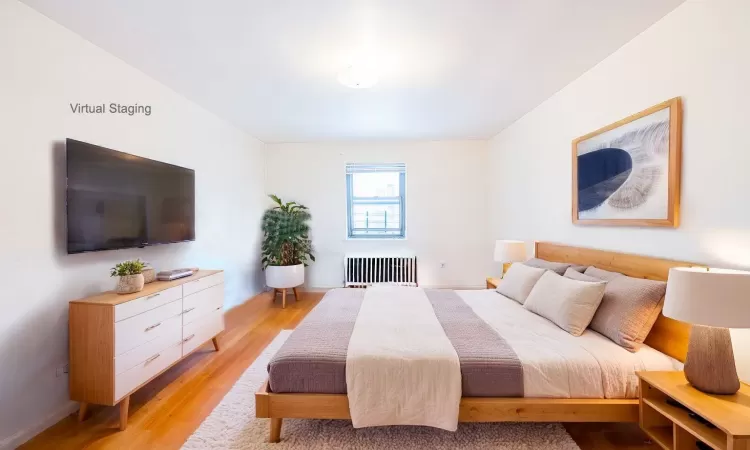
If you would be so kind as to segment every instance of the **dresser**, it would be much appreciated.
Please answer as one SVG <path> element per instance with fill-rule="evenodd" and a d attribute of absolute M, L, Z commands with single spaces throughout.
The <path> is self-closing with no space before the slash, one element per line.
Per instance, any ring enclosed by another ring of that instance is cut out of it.
<path fill-rule="evenodd" d="M 216 337 L 224 328 L 223 306 L 224 294 L 224 272 L 216 270 L 201 270 L 188 277 L 172 281 L 157 281 L 147 284 L 141 292 L 125 295 L 108 292 L 69 302 L 69 351 L 70 369 L 69 388 L 71 400 L 80 402 L 79 420 L 84 420 L 89 404 L 120 405 L 120 429 L 126 429 L 130 395 L 208 341 L 212 339 L 215 349 L 219 350 Z"/>

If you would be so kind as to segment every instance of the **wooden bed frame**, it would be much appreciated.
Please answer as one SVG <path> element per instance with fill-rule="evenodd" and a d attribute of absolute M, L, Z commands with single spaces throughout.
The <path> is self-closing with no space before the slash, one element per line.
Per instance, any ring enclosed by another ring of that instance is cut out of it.
<path fill-rule="evenodd" d="M 638 422 L 638 399 L 573 399 L 527 398 L 464 397 L 460 401 L 459 422 Z M 256 418 L 270 418 L 270 442 L 279 442 L 283 418 L 336 419 L 350 419 L 348 400 L 346 394 L 270 393 L 267 381 L 256 394 Z M 619 272 L 629 276 L 658 280 L 666 280 L 670 268 L 678 266 L 695 266 L 695 264 L 635 255 L 542 242 L 536 242 L 535 253 L 538 258 L 554 261 L 585 265 L 594 265 L 602 269 Z M 661 314 L 646 340 L 646 344 L 666 354 L 684 362 L 686 354 L 690 328 L 688 324 L 670 319 Z"/>

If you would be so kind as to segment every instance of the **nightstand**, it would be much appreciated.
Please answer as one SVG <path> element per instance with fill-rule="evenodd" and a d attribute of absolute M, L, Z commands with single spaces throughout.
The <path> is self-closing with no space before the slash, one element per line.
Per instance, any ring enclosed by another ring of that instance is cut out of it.
<path fill-rule="evenodd" d="M 487 277 L 486 280 L 486 285 L 487 289 L 496 289 L 501 280 L 501 278 L 493 277 Z"/>
<path fill-rule="evenodd" d="M 712 448 L 716 450 L 750 450 L 750 387 L 742 383 L 739 393 L 732 395 L 713 395 L 704 393 L 692 387 L 687 381 L 683 372 L 671 372 L 646 371 L 636 373 L 640 380 L 640 391 L 639 420 L 641 428 L 661 447 L 668 450 L 693 450 L 703 448 Z M 702 442 L 707 447 L 698 447 L 698 442 Z"/>

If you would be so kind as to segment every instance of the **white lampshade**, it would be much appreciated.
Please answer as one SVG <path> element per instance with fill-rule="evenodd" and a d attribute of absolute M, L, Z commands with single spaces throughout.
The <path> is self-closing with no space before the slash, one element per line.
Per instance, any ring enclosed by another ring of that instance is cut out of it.
<path fill-rule="evenodd" d="M 494 261 L 498 262 L 507 263 L 520 262 L 526 260 L 526 247 L 524 241 L 497 240 L 495 245 L 494 256 Z"/>
<path fill-rule="evenodd" d="M 665 316 L 681 321 L 698 325 L 727 328 L 750 328 L 750 272 L 724 269 L 715 269 L 679 267 L 670 269 L 669 274 L 663 312 Z"/>

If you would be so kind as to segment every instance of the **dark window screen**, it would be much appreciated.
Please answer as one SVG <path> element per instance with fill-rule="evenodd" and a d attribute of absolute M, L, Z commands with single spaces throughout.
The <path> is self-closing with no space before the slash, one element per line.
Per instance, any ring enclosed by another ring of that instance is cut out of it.
<path fill-rule="evenodd" d="M 68 139 L 66 143 L 67 161 L 67 243 L 68 253 L 137 247 L 166 243 L 195 240 L 194 212 L 195 175 L 192 170 L 116 151 L 74 140 Z"/>

